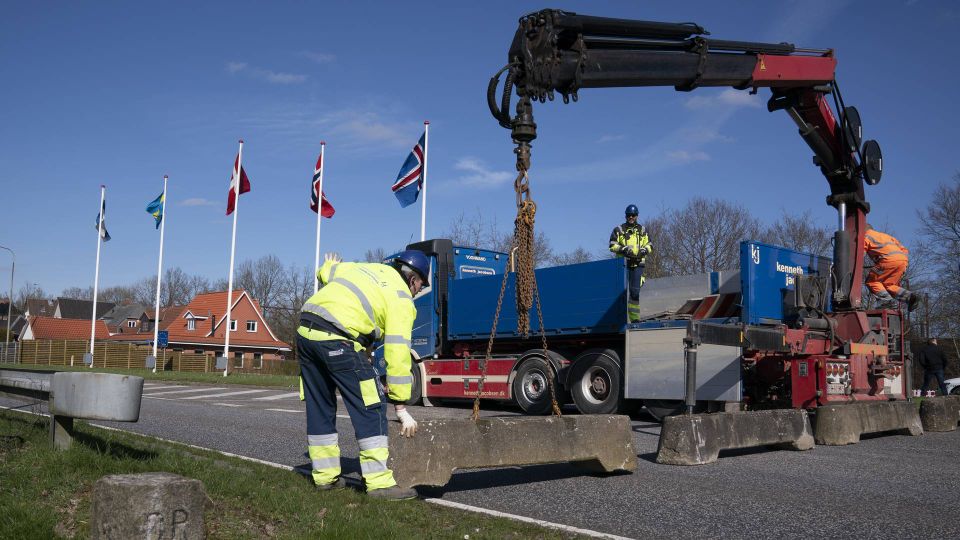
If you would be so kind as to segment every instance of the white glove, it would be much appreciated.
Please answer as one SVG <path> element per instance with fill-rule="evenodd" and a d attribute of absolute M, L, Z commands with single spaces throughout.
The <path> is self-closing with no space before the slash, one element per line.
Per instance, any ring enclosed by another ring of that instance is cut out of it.
<path fill-rule="evenodd" d="M 340 263 L 342 260 L 339 255 L 340 254 L 329 252 L 325 254 L 324 258 L 325 262 L 329 261 L 333 261 L 335 263 Z"/>
<path fill-rule="evenodd" d="M 625 250 L 628 257 L 637 257 L 638 255 L 638 248 L 635 246 L 628 246 Z"/>
<path fill-rule="evenodd" d="M 418 424 L 414 419 L 407 411 L 405 407 L 396 407 L 396 414 L 402 425 L 400 432 L 403 437 L 413 437 L 417 431 Z"/>

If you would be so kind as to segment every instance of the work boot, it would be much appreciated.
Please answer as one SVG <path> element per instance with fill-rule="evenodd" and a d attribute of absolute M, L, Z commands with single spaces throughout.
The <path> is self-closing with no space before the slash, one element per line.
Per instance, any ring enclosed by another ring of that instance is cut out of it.
<path fill-rule="evenodd" d="M 366 491 L 368 496 L 388 500 L 400 500 L 415 499 L 418 495 L 416 491 L 411 488 L 402 488 L 396 485 L 391 487 Z"/>
<path fill-rule="evenodd" d="M 317 490 L 322 491 L 326 491 L 341 490 L 347 488 L 347 484 L 344 478 L 340 477 L 333 482 L 328 484 L 318 484 L 315 486 Z"/>
<path fill-rule="evenodd" d="M 889 292 L 885 291 L 883 291 L 874 294 L 878 302 L 877 309 L 897 309 L 899 306 L 899 302 L 891 296 Z"/>

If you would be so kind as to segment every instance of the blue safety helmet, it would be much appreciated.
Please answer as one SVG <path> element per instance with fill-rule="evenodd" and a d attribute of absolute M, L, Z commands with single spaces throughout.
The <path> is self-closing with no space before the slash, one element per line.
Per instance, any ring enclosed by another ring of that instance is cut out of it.
<path fill-rule="evenodd" d="M 626 207 L 625 212 L 625 216 L 638 216 L 639 213 L 638 208 L 636 205 L 631 204 Z"/>
<path fill-rule="evenodd" d="M 428 258 L 421 252 L 417 250 L 405 250 L 396 255 L 391 262 L 395 267 L 406 266 L 413 270 L 422 280 L 425 287 L 429 285 L 429 269 L 430 267 Z"/>

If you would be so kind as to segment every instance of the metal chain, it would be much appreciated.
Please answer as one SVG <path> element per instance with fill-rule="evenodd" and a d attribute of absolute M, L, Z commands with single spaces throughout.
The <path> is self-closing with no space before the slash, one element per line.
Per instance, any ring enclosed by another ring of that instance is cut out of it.
<path fill-rule="evenodd" d="M 487 371 L 487 367 L 492 355 L 492 350 L 499 318 L 508 278 L 510 272 L 504 271 L 491 330 L 488 340 L 485 356 L 481 366 L 481 377 L 478 383 L 478 391 L 473 406 L 473 412 L 471 418 L 475 421 L 479 418 L 480 400 L 483 390 Z"/>

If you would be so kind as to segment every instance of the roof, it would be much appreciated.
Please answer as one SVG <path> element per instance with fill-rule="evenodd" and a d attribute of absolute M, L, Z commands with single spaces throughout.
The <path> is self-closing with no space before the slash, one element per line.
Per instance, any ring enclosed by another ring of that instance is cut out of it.
<path fill-rule="evenodd" d="M 223 327 L 227 305 L 227 291 L 218 291 L 197 295 L 167 327 L 170 343 L 215 344 L 224 343 Z M 251 305 L 259 322 L 257 331 L 253 333 L 238 331 L 231 333 L 230 343 L 241 346 L 289 349 L 289 345 L 277 339 L 264 318 L 259 303 L 243 290 L 233 290 L 233 303 L 232 310 L 244 303 Z M 209 317 L 209 319 L 197 321 L 195 331 L 187 331 L 187 320 L 183 317 L 188 313 L 201 317 Z"/>
<path fill-rule="evenodd" d="M 8 311 L 10 307 L 10 302 L 7 300 L 2 300 L 0 303 L 0 318 L 5 320 L 7 316 Z M 21 314 L 18 308 L 14 305 L 12 309 L 12 313 L 14 318 Z"/>
<path fill-rule="evenodd" d="M 144 314 L 145 309 L 142 305 L 136 304 L 130 304 L 128 305 L 121 305 L 113 308 L 102 317 L 109 326 L 114 326 L 123 323 L 129 319 L 138 319 Z"/>
<path fill-rule="evenodd" d="M 53 317 L 55 313 L 56 305 L 54 301 L 38 298 L 26 299 L 26 311 L 32 316 L 46 316 Z M 88 313 L 88 319 L 89 317 L 89 311 Z"/>
<path fill-rule="evenodd" d="M 167 330 L 170 325 L 186 310 L 186 306 L 169 306 L 160 310 L 160 322 L 159 326 L 160 330 Z M 153 320 L 153 313 L 147 313 L 151 320 Z"/>
<path fill-rule="evenodd" d="M 81 300 L 68 298 L 58 297 L 57 302 L 60 317 L 66 319 L 85 319 L 89 320 L 93 309 L 93 300 Z M 96 318 L 99 319 L 115 307 L 115 304 L 107 302 L 97 302 L 97 309 Z"/>
<path fill-rule="evenodd" d="M 84 339 L 89 340 L 91 329 L 90 320 L 68 319 L 37 316 L 39 317 L 30 317 L 30 323 L 33 339 L 56 340 L 75 340 Z M 104 340 L 110 336 L 106 325 L 103 321 L 97 320 L 95 328 L 95 338 Z"/>

